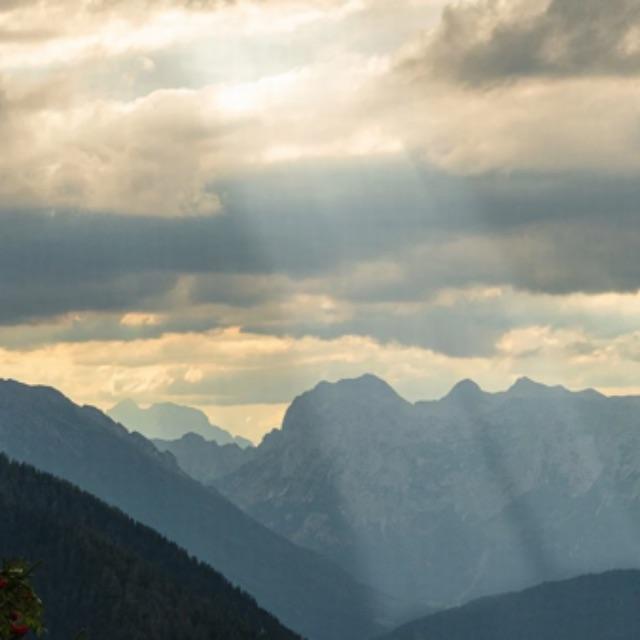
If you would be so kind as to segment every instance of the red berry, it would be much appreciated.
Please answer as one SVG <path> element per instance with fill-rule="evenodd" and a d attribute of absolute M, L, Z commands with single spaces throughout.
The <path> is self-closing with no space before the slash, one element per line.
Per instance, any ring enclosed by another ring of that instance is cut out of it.
<path fill-rule="evenodd" d="M 17 611 L 12 611 L 9 616 L 10 621 L 16 622 L 21 616 L 21 614 Z"/>
<path fill-rule="evenodd" d="M 11 634 L 16 637 L 22 637 L 26 635 L 29 631 L 29 627 L 23 624 L 19 625 L 15 624 L 11 624 L 10 627 Z"/>
<path fill-rule="evenodd" d="M 8 581 L 6 579 L 2 578 L 0 578 L 0 589 L 4 589 L 8 585 Z"/>

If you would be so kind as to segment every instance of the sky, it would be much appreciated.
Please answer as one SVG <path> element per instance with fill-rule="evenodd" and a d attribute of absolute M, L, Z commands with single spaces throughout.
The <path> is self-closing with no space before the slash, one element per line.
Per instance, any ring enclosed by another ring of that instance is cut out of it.
<path fill-rule="evenodd" d="M 487 390 L 503 389 L 522 375 L 575 389 L 593 387 L 610 394 L 640 393 L 640 3 L 626 0 L 2 0 L 0 12 L 0 376 L 56 386 L 77 401 L 107 408 L 126 397 L 144 405 L 167 400 L 202 408 L 215 423 L 254 440 L 278 425 L 291 398 L 319 382 L 371 372 L 384 378 L 409 400 L 439 398 L 460 378 L 472 378 Z"/>

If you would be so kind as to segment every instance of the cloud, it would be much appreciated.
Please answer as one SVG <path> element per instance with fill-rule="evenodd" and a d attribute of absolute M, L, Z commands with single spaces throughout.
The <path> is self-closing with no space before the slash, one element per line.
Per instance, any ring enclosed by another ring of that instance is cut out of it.
<path fill-rule="evenodd" d="M 3 309 L 0 313 L 0 324 L 16 325 L 21 322 L 53 317 L 75 311 L 111 311 L 143 308 L 148 301 L 170 289 L 175 282 L 173 274 L 144 273 L 133 276 L 119 275 L 107 278 L 86 276 L 68 281 L 60 281 L 45 277 L 27 281 L 20 277 L 9 283 L 4 277 L 0 283 L 0 298 L 4 301 Z"/>
<path fill-rule="evenodd" d="M 337 22 L 364 9 L 365 5 L 358 1 L 324 0 L 90 0 L 26 0 L 22 2 L 3 2 L 0 8 L 0 69 L 45 69 L 55 66 L 69 67 L 81 61 L 94 61 L 135 53 L 151 53 L 207 37 L 213 32 L 223 40 L 233 32 L 237 34 L 271 34 L 288 33 L 326 21 Z"/>
<path fill-rule="evenodd" d="M 213 184 L 225 207 L 220 215 L 183 218 L 40 211 L 0 212 L 0 287 L 4 303 L 0 309 L 0 323 L 5 325 L 28 319 L 33 321 L 74 312 L 121 312 L 168 313 L 185 329 L 206 326 L 206 322 L 261 326 L 287 326 L 286 317 L 296 318 L 295 304 L 314 311 L 324 333 L 328 324 L 346 323 L 353 306 L 422 302 L 444 289 L 506 286 L 525 291 L 563 295 L 575 292 L 632 292 L 640 288 L 640 270 L 636 256 L 640 240 L 637 224 L 638 182 L 631 176 L 529 174 L 454 177 L 408 164 L 361 161 L 347 165 L 343 163 L 287 166 Z M 396 335 L 417 336 L 421 325 L 398 319 Z M 369 308 L 369 326 L 385 339 L 393 337 Z M 171 329 L 162 324 L 144 329 L 152 333 Z M 308 324 L 298 316 L 295 331 Z M 326 306 L 327 297 L 340 305 Z"/>
<path fill-rule="evenodd" d="M 309 158 L 346 157 L 397 154 L 402 145 L 375 124 L 375 117 L 360 118 L 359 91 L 382 70 L 375 60 L 342 54 L 337 59 L 237 83 L 220 82 L 197 87 L 161 88 L 145 94 L 119 98 L 87 94 L 78 76 L 52 73 L 26 82 L 15 75 L 0 76 L 0 126 L 6 152 L 0 160 L 0 201 L 5 207 L 77 209 L 128 214 L 179 216 L 217 213 L 222 205 L 212 184 L 228 177 L 246 174 L 272 164 Z M 325 100 L 327 93 L 333 95 L 329 105 Z"/>
<path fill-rule="evenodd" d="M 133 214 L 176 216 L 219 212 L 223 203 L 214 185 L 230 176 L 246 176 L 268 165 L 294 163 L 305 159 L 398 158 L 407 150 L 444 172 L 478 175 L 497 171 L 637 173 L 639 167 L 635 109 L 639 90 L 628 74 L 600 74 L 596 81 L 587 73 L 556 74 L 556 81 L 532 70 L 527 83 L 491 82 L 492 91 L 475 91 L 476 83 L 450 83 L 452 61 L 484 59 L 464 47 L 494 47 L 495 34 L 525 28 L 534 33 L 526 42 L 542 38 L 539 24 L 572 24 L 579 35 L 602 22 L 604 31 L 615 33 L 616 12 L 603 13 L 602 3 L 583 5 L 531 1 L 524 3 L 487 2 L 449 6 L 435 32 L 394 66 L 390 62 L 395 41 L 384 42 L 377 24 L 389 11 L 378 2 L 352 3 L 320 2 L 307 11 L 320 16 L 314 24 L 323 26 L 305 37 L 294 28 L 296 45 L 268 56 L 264 45 L 271 38 L 253 31 L 253 23 L 274 24 L 260 12 L 267 11 L 284 21 L 307 14 L 299 2 L 221 4 L 220 9 L 180 9 L 180 16 L 160 18 L 144 3 L 130 5 L 100 3 L 86 10 L 92 29 L 104 28 L 91 21 L 103 11 L 125 24 L 135 49 L 110 50 L 128 40 L 107 29 L 104 44 L 88 46 L 101 62 L 85 62 L 81 72 L 52 75 L 57 65 L 41 67 L 46 81 L 15 71 L 5 73 L 2 132 L 7 152 L 0 162 L 0 200 L 15 207 L 72 208 Z M 434 19 L 427 3 L 404 3 L 396 10 L 418 26 Z M 239 59 L 242 80 L 224 81 L 219 72 L 228 56 Z M 314 46 L 332 34 L 345 36 L 344 24 L 352 25 L 355 35 L 340 47 Z M 221 21 L 220 40 L 231 48 L 207 46 L 214 23 L 201 24 L 202 10 L 212 20 Z M 463 23 L 472 36 L 457 41 L 449 32 L 452 24 Z M 179 56 L 176 41 L 157 36 L 164 28 L 174 36 L 185 29 Z M 32 47 L 25 45 L 37 64 L 45 58 Z M 499 61 L 520 59 L 500 50 Z M 139 29 L 156 29 L 157 42 Z M 183 59 L 201 61 L 183 70 Z M 434 53 L 439 45 L 446 54 L 441 61 Z M 360 17 L 364 20 L 363 35 L 355 27 Z M 69 27 L 73 38 L 83 30 Z M 627 53 L 634 37 L 626 37 Z M 402 34 L 411 33 L 403 22 Z M 585 38 L 596 46 L 597 38 Z"/>
<path fill-rule="evenodd" d="M 615 0 L 609 4 L 596 0 L 477 0 L 449 4 L 435 28 L 426 25 L 421 36 L 410 39 L 392 58 L 387 76 L 379 81 L 378 108 L 386 115 L 385 127 L 409 149 L 445 171 L 465 175 L 495 172 L 537 172 L 636 173 L 640 170 L 634 107 L 638 100 L 637 76 L 640 71 L 640 9 L 634 0 Z"/>
<path fill-rule="evenodd" d="M 64 94 L 53 84 L 24 93 L 14 80 L 5 91 L 0 122 L 7 152 L 0 161 L 0 198 L 4 206 L 25 207 L 72 208 L 158 215 L 178 215 L 214 212 L 220 207 L 217 196 L 206 187 L 216 170 L 217 143 L 229 126 L 206 112 L 204 105 L 193 92 L 170 91 L 158 92 L 132 104 L 98 100 L 80 104 L 76 97 L 72 104 L 60 103 Z"/>
<path fill-rule="evenodd" d="M 625 174 L 637 173 L 640 168 L 634 107 L 639 97 L 638 83 L 630 78 L 568 78 L 558 82 L 538 77 L 525 83 L 506 84 L 483 90 L 423 77 L 417 78 L 403 67 L 395 67 L 387 79 L 387 91 L 393 96 L 402 95 L 404 100 L 388 107 L 395 120 L 388 119 L 387 127 L 414 153 L 447 172 L 465 175 L 498 172 L 579 173 Z"/>
<path fill-rule="evenodd" d="M 409 57 L 407 64 L 418 70 L 422 68 L 470 86 L 481 86 L 534 77 L 559 78 L 582 76 L 631 76 L 640 73 L 640 7 L 635 0 L 524 0 L 509 2 L 498 0 L 487 0 L 449 6 L 443 13 L 441 24 L 432 35 L 426 36 L 426 43 Z"/>

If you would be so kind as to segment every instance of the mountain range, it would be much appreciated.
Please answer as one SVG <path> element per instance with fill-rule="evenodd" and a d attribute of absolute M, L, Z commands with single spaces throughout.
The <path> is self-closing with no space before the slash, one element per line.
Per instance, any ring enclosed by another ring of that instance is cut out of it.
<path fill-rule="evenodd" d="M 53 389 L 0 380 L 0 451 L 79 486 L 175 542 L 254 596 L 258 604 L 277 616 L 284 624 L 312 640 L 366 639 L 384 632 L 401 618 L 408 621 L 434 609 L 449 609 L 414 622 L 397 638 L 484 637 L 440 634 L 438 623 L 462 612 L 464 634 L 473 626 L 478 604 L 455 608 L 486 595 L 520 590 L 538 584 L 572 578 L 581 574 L 640 567 L 640 397 L 607 397 L 593 390 L 573 392 L 561 387 L 547 387 L 522 377 L 509 390 L 489 394 L 467 379 L 438 401 L 408 403 L 380 378 L 369 375 L 354 379 L 321 384 L 296 398 L 287 410 L 281 430 L 271 431 L 257 448 L 241 449 L 235 442 L 221 445 L 196 434 L 152 443 L 139 433 L 132 433 L 93 407 L 79 407 Z M 525 611 L 524 618 L 539 616 L 515 595 L 504 596 L 512 611 Z M 541 624 L 554 624 L 554 615 L 539 613 Z M 576 583 L 592 585 L 585 592 L 599 593 L 600 582 Z M 573 640 L 575 625 L 561 638 Z M 573 599 L 563 618 L 573 617 Z"/>
<path fill-rule="evenodd" d="M 516 590 L 585 573 L 640 566 L 640 398 L 608 398 L 594 391 L 572 392 L 562 387 L 546 387 L 523 377 L 505 392 L 486 393 L 470 380 L 459 383 L 439 401 L 408 403 L 383 380 L 367 374 L 357 379 L 321 384 L 296 398 L 287 410 L 281 430 L 270 433 L 242 466 L 212 482 L 226 495 L 262 523 L 297 544 L 315 550 L 347 569 L 354 577 L 402 601 L 440 608 L 454 606 L 484 595 Z"/>
<path fill-rule="evenodd" d="M 169 439 L 176 439 L 188 433 L 195 433 L 207 440 L 223 445 L 234 443 L 242 448 L 251 447 L 252 443 L 246 439 L 232 434 L 218 426 L 211 423 L 204 412 L 196 408 L 170 403 L 161 403 L 153 404 L 146 408 L 141 407 L 131 399 L 124 399 L 114 406 L 106 413 L 114 420 L 125 426 L 128 430 L 138 432 L 148 438 Z"/>
<path fill-rule="evenodd" d="M 177 543 L 199 559 L 207 563 L 256 598 L 260 605 L 278 617 L 285 625 L 312 640 L 365 638 L 385 629 L 377 620 L 376 603 L 380 596 L 316 553 L 299 547 L 256 522 L 213 489 L 206 488 L 180 470 L 171 454 L 161 453 L 140 434 L 130 433 L 94 407 L 79 407 L 53 388 L 28 386 L 11 380 L 0 381 L 0 449 L 15 460 L 25 462 L 75 484 Z"/>
<path fill-rule="evenodd" d="M 4 557 L 25 558 L 41 563 L 34 569 L 33 578 L 37 592 L 44 602 L 45 624 L 49 637 L 56 639 L 73 638 L 83 629 L 91 640 L 125 640 L 136 639 L 171 640 L 186 638 L 193 640 L 301 640 L 299 636 L 281 626 L 277 620 L 256 605 L 255 601 L 206 565 L 191 558 L 183 551 L 153 531 L 132 521 L 129 517 L 68 483 L 23 464 L 11 463 L 4 455 L 0 455 L 0 548 Z"/>

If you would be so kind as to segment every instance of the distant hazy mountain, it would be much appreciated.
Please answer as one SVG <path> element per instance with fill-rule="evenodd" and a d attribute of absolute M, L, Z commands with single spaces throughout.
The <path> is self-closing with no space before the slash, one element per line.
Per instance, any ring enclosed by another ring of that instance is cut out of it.
<path fill-rule="evenodd" d="M 45 605 L 45 623 L 50 638 L 71 640 L 83 628 L 91 640 L 175 640 L 182 637 L 191 640 L 246 640 L 261 639 L 294 640 L 301 637 L 286 630 L 270 615 L 257 607 L 252 598 L 235 588 L 209 567 L 192 559 L 183 551 L 150 529 L 133 522 L 130 518 L 70 484 L 0 456 L 0 553 L 5 557 L 19 557 L 43 563 L 33 574 L 36 588 Z"/>
<path fill-rule="evenodd" d="M 636 398 L 607 398 L 591 390 L 574 394 L 561 387 L 546 387 L 522 378 L 508 391 L 489 395 L 469 380 L 459 384 L 443 400 L 410 404 L 380 379 L 370 375 L 333 384 L 323 383 L 295 399 L 286 413 L 282 431 L 273 431 L 255 451 L 251 461 L 216 482 L 218 487 L 258 520 L 294 541 L 326 555 L 364 581 L 403 600 L 412 599 L 439 607 L 455 605 L 483 595 L 520 589 L 547 580 L 612 569 L 640 566 L 640 401 Z"/>
<path fill-rule="evenodd" d="M 255 449 L 251 447 L 243 448 L 234 443 L 221 445 L 214 441 L 208 441 L 198 434 L 189 433 L 176 440 L 165 440 L 157 439 L 151 440 L 161 452 L 168 451 L 174 456 L 181 469 L 193 478 L 206 485 L 211 485 L 218 478 L 234 471 L 242 465 L 252 459 Z"/>
<path fill-rule="evenodd" d="M 131 434 L 95 408 L 77 406 L 52 388 L 32 387 L 12 381 L 1 381 L 0 386 L 0 451 L 68 480 L 115 506 L 174 541 L 256 597 L 259 604 L 273 613 L 287 626 L 314 640 L 365 638 L 381 628 L 375 623 L 374 593 L 355 582 L 349 575 L 314 553 L 296 546 L 260 525 L 216 492 L 203 486 L 180 471 L 171 455 L 161 453 L 140 434 Z"/>
<path fill-rule="evenodd" d="M 195 433 L 210 441 L 214 441 L 221 445 L 234 443 L 243 448 L 253 445 L 250 441 L 239 436 L 234 436 L 225 430 L 212 424 L 203 412 L 195 408 L 169 403 L 154 404 L 145 409 L 138 406 L 133 400 L 128 399 L 120 402 L 107 412 L 111 418 L 127 427 L 131 431 L 136 431 L 148 438 L 156 438 L 170 440 L 177 439 L 188 433 Z"/>
<path fill-rule="evenodd" d="M 458 608 L 438 613 L 404 626 L 379 640 L 636 640 L 640 635 L 640 617 L 638 610 L 640 595 L 640 571 L 615 571 L 597 575 L 591 575 L 560 582 L 548 583 L 517 593 L 485 598 Z"/>

